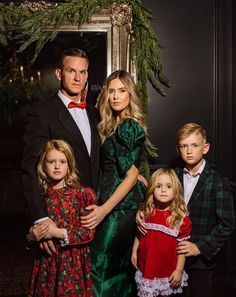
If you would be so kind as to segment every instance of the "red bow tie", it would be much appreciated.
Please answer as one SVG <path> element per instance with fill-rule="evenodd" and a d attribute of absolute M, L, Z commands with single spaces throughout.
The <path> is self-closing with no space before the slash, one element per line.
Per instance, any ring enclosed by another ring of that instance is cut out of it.
<path fill-rule="evenodd" d="M 71 101 L 68 105 L 68 109 L 73 108 L 79 108 L 83 109 L 86 108 L 87 104 L 87 102 L 85 101 L 78 103 L 77 103 L 73 101 Z"/>

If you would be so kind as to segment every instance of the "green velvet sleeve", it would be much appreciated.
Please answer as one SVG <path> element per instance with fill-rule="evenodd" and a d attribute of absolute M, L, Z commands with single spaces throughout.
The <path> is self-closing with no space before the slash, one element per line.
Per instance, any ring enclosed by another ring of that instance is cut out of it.
<path fill-rule="evenodd" d="M 115 132 L 114 142 L 116 157 L 117 158 L 118 170 L 121 175 L 123 175 L 134 165 L 139 168 L 140 159 L 142 152 L 144 144 L 145 138 L 145 133 L 142 127 L 135 121 L 131 119 L 127 119 L 118 126 Z"/>

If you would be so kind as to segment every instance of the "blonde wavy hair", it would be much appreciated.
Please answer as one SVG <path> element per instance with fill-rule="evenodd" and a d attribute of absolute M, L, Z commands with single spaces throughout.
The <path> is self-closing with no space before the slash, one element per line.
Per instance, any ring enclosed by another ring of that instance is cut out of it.
<path fill-rule="evenodd" d="M 56 140 L 51 140 L 46 143 L 41 149 L 39 155 L 39 160 L 37 166 L 37 171 L 39 182 L 42 187 L 45 191 L 45 192 L 49 190 L 52 185 L 51 181 L 47 174 L 46 175 L 45 166 L 45 162 L 47 153 L 52 150 L 56 150 L 65 154 L 67 160 L 68 166 L 68 172 L 65 178 L 65 185 L 70 186 L 78 186 L 79 180 L 77 173 L 74 156 L 72 147 L 65 141 L 60 139 Z"/>
<path fill-rule="evenodd" d="M 139 96 L 139 93 L 132 77 L 127 71 L 123 70 L 117 70 L 112 73 L 104 82 L 104 86 L 98 98 L 97 107 L 99 111 L 101 116 L 101 120 L 97 127 L 100 136 L 102 144 L 107 137 L 114 132 L 118 124 L 126 118 L 130 118 L 134 120 L 140 124 L 143 128 L 146 134 L 147 132 L 146 119 L 144 115 L 142 103 Z M 109 103 L 109 87 L 112 80 L 119 79 L 124 85 L 130 96 L 130 102 L 125 111 L 125 117 L 122 119 L 116 117 Z"/>
<path fill-rule="evenodd" d="M 207 137 L 205 129 L 196 123 L 188 123 L 184 125 L 177 131 L 176 140 L 177 145 L 179 144 L 180 140 L 184 139 L 193 134 L 200 134 L 205 142 L 207 142 Z"/>
<path fill-rule="evenodd" d="M 141 204 L 139 209 L 144 213 L 146 218 L 150 217 L 153 211 L 157 206 L 156 201 L 154 197 L 154 191 L 157 185 L 157 179 L 162 175 L 167 175 L 171 178 L 173 190 L 173 195 L 174 197 L 171 204 L 169 209 L 170 211 L 170 215 L 167 219 L 167 225 L 172 228 L 178 223 L 180 223 L 184 217 L 187 213 L 187 207 L 184 200 L 183 188 L 174 170 L 167 168 L 160 168 L 152 174 L 148 184 L 145 202 Z"/>

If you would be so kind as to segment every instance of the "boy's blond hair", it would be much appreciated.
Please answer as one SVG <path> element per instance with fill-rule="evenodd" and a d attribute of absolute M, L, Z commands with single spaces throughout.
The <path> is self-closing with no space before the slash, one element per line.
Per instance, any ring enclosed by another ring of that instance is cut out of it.
<path fill-rule="evenodd" d="M 192 134 L 200 134 L 204 140 L 206 142 L 207 142 L 207 138 L 205 129 L 204 129 L 199 125 L 195 123 L 187 123 L 180 128 L 177 133 L 176 138 L 177 146 L 179 143 L 179 141 L 187 137 Z"/>

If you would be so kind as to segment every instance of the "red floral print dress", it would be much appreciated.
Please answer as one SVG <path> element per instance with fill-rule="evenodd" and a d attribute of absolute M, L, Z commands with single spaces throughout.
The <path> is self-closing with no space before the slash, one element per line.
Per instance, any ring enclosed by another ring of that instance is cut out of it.
<path fill-rule="evenodd" d="M 59 190 L 52 189 L 46 196 L 49 217 L 54 220 L 58 227 L 67 229 L 68 234 L 69 244 L 63 247 L 58 239 L 54 240 L 54 244 L 57 250 L 56 254 L 51 256 L 40 250 L 39 249 L 35 260 L 31 277 L 28 296 L 41 297 L 90 297 L 94 296 L 90 276 L 90 251 L 87 243 L 93 239 L 95 231 L 81 226 L 79 219 L 80 212 L 87 206 L 96 203 L 96 196 L 92 189 L 80 186 L 76 188 L 67 187 Z"/>

